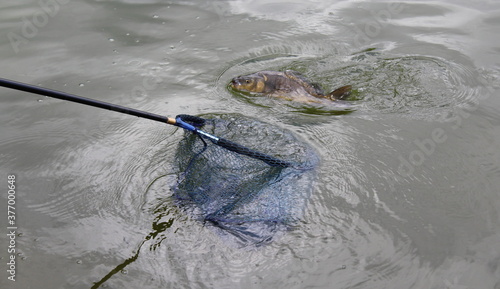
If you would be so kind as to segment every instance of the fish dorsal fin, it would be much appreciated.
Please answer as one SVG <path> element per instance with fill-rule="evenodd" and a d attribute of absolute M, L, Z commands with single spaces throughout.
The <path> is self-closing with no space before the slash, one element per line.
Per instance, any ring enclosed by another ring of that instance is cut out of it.
<path fill-rule="evenodd" d="M 285 70 L 284 75 L 288 78 L 295 81 L 300 85 L 310 94 L 317 97 L 324 97 L 324 93 L 322 89 L 317 84 L 309 82 L 310 81 L 303 76 L 303 75 L 296 71 L 292 70 Z"/>
<path fill-rule="evenodd" d="M 350 93 L 351 94 L 352 87 L 351 85 L 347 85 L 336 89 L 326 96 L 332 100 L 344 100 L 349 97 Z"/>

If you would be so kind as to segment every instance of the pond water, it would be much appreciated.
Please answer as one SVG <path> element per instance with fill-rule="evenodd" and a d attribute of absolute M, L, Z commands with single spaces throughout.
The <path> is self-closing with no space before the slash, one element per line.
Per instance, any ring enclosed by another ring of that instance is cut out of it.
<path fill-rule="evenodd" d="M 361 1 L 214 1 L 65 0 L 23 1 L 0 4 L 0 52 L 3 77 L 169 116 L 180 114 L 240 114 L 287 130 L 316 150 L 320 160 L 309 199 L 299 222 L 268 245 L 243 249 L 228 245 L 211 229 L 174 205 L 171 187 L 176 183 L 172 168 L 182 133 L 174 127 L 108 111 L 6 89 L 0 88 L 0 157 L 2 233 L 7 231 L 8 175 L 16 175 L 16 254 L 9 254 L 10 235 L 0 234 L 1 288 L 92 288 L 174 288 L 500 288 L 500 100 L 499 95 L 500 3 L 492 0 L 375 2 Z M 323 106 L 297 104 L 275 99 L 250 97 L 231 92 L 226 86 L 233 77 L 262 70 L 280 70 L 295 69 L 328 91 L 347 84 L 353 85 L 353 101 Z M 15 282 L 10 280 L 7 262 L 15 255 Z"/>

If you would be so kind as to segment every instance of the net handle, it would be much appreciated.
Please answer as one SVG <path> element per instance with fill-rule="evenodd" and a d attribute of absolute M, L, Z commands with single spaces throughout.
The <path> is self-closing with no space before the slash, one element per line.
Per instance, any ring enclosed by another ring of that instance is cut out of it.
<path fill-rule="evenodd" d="M 179 115 L 175 118 L 166 117 L 161 115 L 151 113 L 110 103 L 83 97 L 68 93 L 41 87 L 28 84 L 7 79 L 0 78 L 0 86 L 26 92 L 73 102 L 126 114 L 174 125 L 195 133 L 208 139 L 215 144 L 231 151 L 263 161 L 271 166 L 282 167 L 287 167 L 292 164 L 273 157 L 253 150 L 233 142 L 215 136 L 198 129 L 204 125 L 205 119 L 188 115 Z"/>

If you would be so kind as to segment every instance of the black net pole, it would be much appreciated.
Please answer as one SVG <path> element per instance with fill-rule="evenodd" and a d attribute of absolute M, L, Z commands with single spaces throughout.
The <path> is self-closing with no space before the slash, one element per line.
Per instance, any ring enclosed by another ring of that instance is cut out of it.
<path fill-rule="evenodd" d="M 36 94 L 69 101 L 91 106 L 127 114 L 160 122 L 174 124 L 172 123 L 173 119 L 164 116 L 142 111 L 122 106 L 101 101 L 83 97 L 63 92 L 23 83 L 1 78 L 0 79 L 0 86 L 13 89 Z"/>

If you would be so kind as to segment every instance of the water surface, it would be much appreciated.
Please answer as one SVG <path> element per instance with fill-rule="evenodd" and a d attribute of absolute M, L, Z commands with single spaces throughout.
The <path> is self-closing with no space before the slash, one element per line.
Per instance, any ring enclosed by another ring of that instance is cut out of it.
<path fill-rule="evenodd" d="M 0 53 L 4 77 L 169 116 L 180 114 L 242 114 L 289 130 L 316 150 L 321 159 L 312 195 L 299 224 L 265 247 L 240 249 L 229 246 L 217 234 L 175 206 L 171 189 L 176 181 L 171 169 L 182 133 L 173 127 L 124 115 L 5 89 L 0 89 L 0 162 L 4 188 L 7 174 L 16 174 L 18 187 L 17 282 L 8 281 L 5 269 L 0 280 L 1 288 L 89 288 L 98 281 L 106 288 L 500 288 L 500 200 L 498 190 L 500 183 L 500 102 L 498 97 L 500 5 L 494 1 L 443 1 L 387 2 L 337 1 L 327 3 L 312 1 L 89 1 L 59 1 L 46 6 L 32 0 L 0 5 Z M 248 98 L 226 90 L 231 77 L 269 69 L 295 69 L 329 91 L 342 85 L 353 84 L 356 99 L 347 106 L 310 107 L 264 98 Z M 8 259 L 6 234 L 1 236 L 3 262 Z M 2 204 L 6 204 L 7 195 L 2 193 Z"/>

